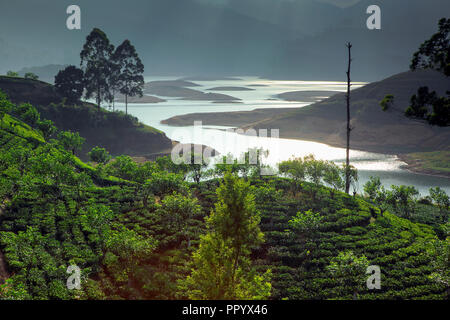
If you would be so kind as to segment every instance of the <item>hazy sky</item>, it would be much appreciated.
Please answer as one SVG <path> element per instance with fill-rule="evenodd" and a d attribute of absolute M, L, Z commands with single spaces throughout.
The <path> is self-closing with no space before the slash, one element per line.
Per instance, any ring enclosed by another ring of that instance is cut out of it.
<path fill-rule="evenodd" d="M 239 74 L 299 78 L 317 78 L 327 77 L 339 80 L 342 75 L 341 62 L 345 60 L 345 44 L 348 40 L 354 43 L 355 59 L 355 75 L 361 80 L 377 79 L 401 71 L 407 70 L 411 56 L 421 43 L 437 30 L 437 21 L 450 10 L 450 0 L 229 0 L 38 0 L 0 0 L 0 73 L 25 67 L 53 64 L 79 64 L 79 52 L 88 33 L 95 27 L 102 28 L 116 47 L 125 39 L 129 39 L 136 47 L 145 65 L 147 74 Z M 80 4 L 82 15 L 82 30 L 69 31 L 65 26 L 66 9 L 69 4 Z M 380 5 L 382 12 L 382 30 L 371 31 L 366 28 L 366 7 L 376 3 Z"/>
<path fill-rule="evenodd" d="M 321 2 L 328 3 L 341 7 L 347 7 L 355 4 L 361 1 L 359 0 L 315 0 Z M 294 1 L 303 1 L 301 0 L 291 0 Z"/>
<path fill-rule="evenodd" d="M 359 2 L 361 0 L 312 0 L 314 1 L 332 4 L 339 7 L 347 7 L 355 4 Z M 230 2 L 230 0 L 196 0 L 199 2 L 208 3 L 223 4 L 221 5 L 226 4 Z M 305 2 L 305 0 L 272 0 L 275 2 L 287 1 L 296 2 Z"/>

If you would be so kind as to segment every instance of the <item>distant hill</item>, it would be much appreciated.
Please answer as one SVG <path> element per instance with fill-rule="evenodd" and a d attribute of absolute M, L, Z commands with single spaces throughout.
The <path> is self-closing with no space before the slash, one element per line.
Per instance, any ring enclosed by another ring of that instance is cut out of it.
<path fill-rule="evenodd" d="M 20 76 L 24 76 L 26 73 L 30 72 L 36 74 L 39 78 L 39 80 L 53 84 L 54 82 L 55 75 L 61 70 L 68 66 L 66 65 L 54 64 L 50 64 L 50 65 L 23 68 L 17 72 Z"/>
<path fill-rule="evenodd" d="M 186 87 L 186 83 L 182 84 L 184 83 L 173 85 L 169 82 L 160 81 L 158 82 L 154 82 L 146 83 L 144 87 L 144 93 L 156 95 L 164 97 L 177 97 L 183 100 L 204 101 L 236 101 L 241 99 L 239 99 L 228 95 L 216 93 L 205 93 L 201 91 L 192 89 Z"/>
<path fill-rule="evenodd" d="M 16 70 L 23 66 L 53 63 L 66 64 L 78 64 L 80 51 L 87 35 L 95 26 L 104 30 L 116 46 L 125 39 L 129 39 L 135 45 L 144 64 L 147 75 L 194 75 L 218 78 L 225 76 L 254 75 L 282 79 L 321 80 L 337 80 L 345 78 L 346 42 L 351 41 L 354 45 L 354 80 L 369 81 L 379 80 L 406 69 L 413 53 L 423 41 L 436 32 L 438 20 L 450 12 L 450 0 L 410 0 L 382 1 L 362 0 L 352 6 L 344 8 L 314 0 L 231 0 L 227 1 L 209 0 L 130 0 L 125 2 L 120 0 L 109 0 L 107 6 L 98 1 L 81 0 L 77 2 L 84 12 L 95 18 L 82 20 L 82 30 L 74 32 L 63 27 L 63 21 L 54 18 L 65 12 L 68 3 L 51 0 L 41 0 L 31 11 L 27 1 L 11 1 L 0 7 L 2 18 L 0 22 L 0 71 Z M 366 8 L 377 3 L 382 9 L 382 30 L 368 30 L 366 26 Z M 192 81 L 206 78 L 196 76 Z"/>
<path fill-rule="evenodd" d="M 61 102 L 63 97 L 57 93 L 54 86 L 40 80 L 25 79 L 20 77 L 12 77 L 0 76 L 0 90 L 8 94 L 10 100 L 17 104 L 26 102 L 35 106 L 46 105 L 53 103 L 57 103 Z"/>
<path fill-rule="evenodd" d="M 409 104 L 410 98 L 420 86 L 427 86 L 441 94 L 450 88 L 450 79 L 446 78 L 441 74 L 433 71 L 418 70 L 414 72 L 406 72 L 398 74 L 381 81 L 372 83 L 352 91 L 351 98 L 351 123 L 354 128 L 351 134 L 351 147 L 357 149 L 388 153 L 395 153 L 446 150 L 450 149 L 450 128 L 431 126 L 427 123 L 406 118 L 403 113 Z M 317 141 L 340 147 L 345 147 L 346 129 L 346 108 L 345 93 L 339 93 L 323 101 L 278 115 L 274 114 L 250 125 L 255 128 L 280 128 L 280 136 L 286 138 L 294 138 Z M 394 106 L 387 112 L 382 112 L 379 102 L 388 94 L 394 94 Z"/>
<path fill-rule="evenodd" d="M 441 94 L 450 88 L 450 79 L 446 78 L 441 74 L 433 71 L 418 70 L 414 72 L 406 72 L 398 74 L 381 81 L 371 83 L 363 87 L 353 90 L 351 96 L 351 122 L 354 129 L 351 134 L 351 148 L 360 150 L 376 152 L 397 154 L 404 153 L 449 150 L 450 128 L 431 126 L 423 121 L 410 119 L 404 116 L 404 110 L 409 106 L 410 98 L 420 86 L 427 86 Z M 338 93 L 329 98 L 305 107 L 297 108 L 277 108 L 257 109 L 250 111 L 245 111 L 210 113 L 194 113 L 175 116 L 161 122 L 173 126 L 182 126 L 191 125 L 194 120 L 201 120 L 204 125 L 211 125 L 261 129 L 279 129 L 280 137 L 315 141 L 339 147 L 346 147 L 346 108 L 345 93 Z M 290 92 L 277 96 L 289 100 L 311 100 L 308 95 L 312 93 L 317 98 L 333 94 L 327 91 L 319 92 L 303 91 L 305 92 Z M 379 103 L 388 94 L 394 94 L 394 106 L 387 112 L 382 111 Z"/>
<path fill-rule="evenodd" d="M 122 113 L 112 112 L 103 109 L 98 111 L 96 106 L 89 103 L 81 102 L 77 105 L 62 105 L 62 98 L 55 90 L 53 86 L 45 82 L 28 79 L 6 77 L 0 76 L 0 90 L 6 93 L 12 102 L 17 103 L 28 102 L 35 106 L 41 114 L 41 118 L 52 120 L 59 129 L 77 132 L 87 140 L 79 154 L 82 159 L 87 159 L 86 153 L 94 146 L 104 147 L 113 155 L 127 154 L 134 156 L 143 156 L 171 151 L 172 141 L 162 132 L 152 127 L 140 123 L 133 116 L 126 116 Z"/>

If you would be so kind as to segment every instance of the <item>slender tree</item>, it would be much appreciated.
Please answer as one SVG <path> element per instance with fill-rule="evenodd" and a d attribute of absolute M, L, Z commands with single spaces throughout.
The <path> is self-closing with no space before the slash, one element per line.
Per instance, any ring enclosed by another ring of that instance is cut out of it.
<path fill-rule="evenodd" d="M 251 264 L 250 256 L 252 248 L 256 247 L 263 242 L 263 235 L 259 227 L 260 218 L 255 203 L 250 184 L 228 172 L 224 178 L 224 182 L 217 190 L 218 201 L 207 222 L 209 232 L 201 237 L 199 247 L 193 255 L 193 266 L 191 274 L 184 281 L 180 281 L 181 286 L 185 289 L 191 299 L 267 299 L 271 292 L 270 275 L 270 270 L 263 274 L 258 274 Z"/>
<path fill-rule="evenodd" d="M 143 93 L 144 78 L 143 77 L 144 67 L 136 51 L 135 47 L 131 44 L 129 40 L 125 40 L 115 51 L 112 59 L 117 67 L 118 77 L 117 82 L 120 93 L 125 94 L 126 114 L 127 112 L 128 96 L 134 96 L 138 95 L 142 97 Z"/>
<path fill-rule="evenodd" d="M 99 110 L 101 102 L 107 98 L 109 93 L 108 80 L 108 76 L 110 72 L 110 59 L 113 53 L 114 48 L 111 44 L 105 33 L 98 28 L 94 28 L 88 36 L 87 35 L 86 41 L 80 54 L 81 60 L 80 64 L 84 74 L 86 94 L 86 98 L 90 98 L 95 95 L 98 108 Z"/>
<path fill-rule="evenodd" d="M 347 111 L 347 126 L 346 130 L 347 134 L 346 149 L 346 157 L 345 180 L 345 192 L 349 194 L 350 184 L 350 174 L 351 176 L 350 167 L 350 160 L 349 156 L 350 150 L 350 133 L 352 129 L 350 125 L 350 96 L 351 80 L 350 76 L 351 68 L 351 62 L 352 60 L 351 55 L 351 51 L 352 45 L 350 42 L 346 45 L 348 49 L 348 69 L 346 73 L 347 75 L 347 93 L 346 97 Z"/>
<path fill-rule="evenodd" d="M 81 97 L 83 93 L 84 88 L 83 77 L 83 71 L 75 66 L 69 66 L 64 69 L 59 71 L 55 78 L 55 87 L 58 93 L 67 98 L 68 102 L 77 102 Z"/>
<path fill-rule="evenodd" d="M 109 90 L 108 99 L 109 101 L 112 105 L 113 111 L 115 111 L 115 98 L 116 94 L 120 91 L 120 70 L 121 72 L 120 63 L 120 57 L 117 50 L 119 48 L 116 48 L 116 49 L 111 57 L 110 62 L 110 70 L 107 81 L 108 83 Z"/>

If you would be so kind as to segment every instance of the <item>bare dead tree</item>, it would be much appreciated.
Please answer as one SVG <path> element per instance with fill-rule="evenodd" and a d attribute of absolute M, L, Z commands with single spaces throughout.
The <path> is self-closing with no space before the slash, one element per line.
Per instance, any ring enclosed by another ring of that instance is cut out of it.
<path fill-rule="evenodd" d="M 350 76 L 351 68 L 351 62 L 352 60 L 351 55 L 351 51 L 352 45 L 349 41 L 346 46 L 348 49 L 348 69 L 346 73 L 347 75 L 347 93 L 346 97 L 347 105 L 347 135 L 346 156 L 345 179 L 345 191 L 348 195 L 350 186 L 351 171 L 350 173 L 350 160 L 349 156 L 350 148 L 350 133 L 352 129 L 350 125 L 350 98 L 351 80 Z"/>

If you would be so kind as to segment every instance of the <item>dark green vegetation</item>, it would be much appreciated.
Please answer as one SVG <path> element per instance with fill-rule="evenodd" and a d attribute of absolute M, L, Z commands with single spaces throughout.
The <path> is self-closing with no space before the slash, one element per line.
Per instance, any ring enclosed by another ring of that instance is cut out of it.
<path fill-rule="evenodd" d="M 415 71 L 418 68 L 423 68 L 436 70 L 443 73 L 445 76 L 450 77 L 450 19 L 443 18 L 438 22 L 439 30 L 432 37 L 421 45 L 418 51 L 414 54 L 410 68 Z M 426 120 L 430 125 L 446 126 L 450 126 L 450 91 L 446 92 L 447 97 L 443 96 L 438 96 L 435 91 L 429 92 L 428 87 L 419 87 L 417 94 L 413 95 L 411 99 L 411 104 L 405 111 L 405 116 Z"/>
<path fill-rule="evenodd" d="M 30 126 L 23 121 L 33 119 L 31 109 L 13 105 L 1 96 L 0 167 L 0 264 L 5 266 L 0 278 L 9 278 L 0 288 L 0 297 L 11 299 L 142 299 L 211 298 L 336 299 L 444 299 L 448 288 L 448 241 L 443 240 L 449 233 L 443 218 L 448 211 L 448 199 L 436 188 L 429 199 L 414 201 L 414 191 L 404 186 L 387 202 L 381 198 L 386 192 L 375 185 L 367 190 L 367 198 L 342 194 L 343 170 L 308 157 L 301 161 L 293 160 L 282 165 L 284 172 L 293 178 L 260 177 L 260 165 L 237 164 L 217 167 L 213 172 L 215 179 L 190 183 L 185 177 L 205 176 L 207 169 L 201 165 L 174 165 L 167 157 L 138 165 L 129 156 L 120 156 L 106 164 L 107 152 L 99 148 L 92 149 L 91 156 L 98 164 L 93 166 L 81 162 L 71 151 L 80 143 L 75 133 L 59 134 L 57 139 L 45 139 L 37 120 Z M 360 275 L 367 264 L 380 265 L 382 274 L 382 286 L 380 291 L 369 291 L 364 284 L 367 275 Z M 66 290 L 67 270 L 68 265 L 78 265 L 82 271 L 81 290 Z M 354 261 L 358 268 L 347 268 L 348 261 Z M 239 172 L 245 178 L 239 178 L 226 171 Z M 218 267 L 223 273 L 214 272 Z"/>
<path fill-rule="evenodd" d="M 42 119 L 51 120 L 57 128 L 79 133 L 86 141 L 82 148 L 77 154 L 83 159 L 87 159 L 87 152 L 96 146 L 104 147 L 113 155 L 127 154 L 133 156 L 144 156 L 156 153 L 165 152 L 171 148 L 172 144 L 165 134 L 149 126 L 142 124 L 134 117 L 118 112 L 110 112 L 103 109 L 97 110 L 94 105 L 85 102 L 69 103 L 56 91 L 55 87 L 47 83 L 30 79 L 5 77 L 0 77 L 0 90 L 4 91 L 15 104 L 30 103 L 35 106 Z"/>

